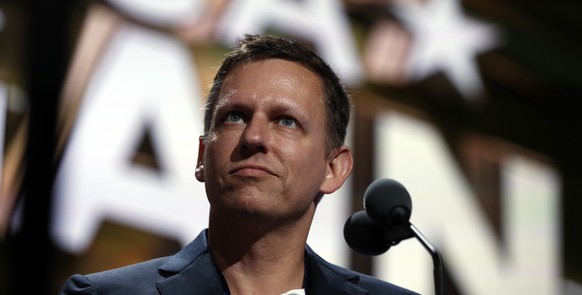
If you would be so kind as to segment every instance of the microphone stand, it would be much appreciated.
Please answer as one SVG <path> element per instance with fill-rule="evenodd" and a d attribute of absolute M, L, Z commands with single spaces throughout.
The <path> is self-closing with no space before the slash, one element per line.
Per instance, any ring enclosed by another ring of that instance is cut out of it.
<path fill-rule="evenodd" d="M 383 234 L 384 239 L 391 247 L 397 244 L 401 241 L 410 238 L 414 236 L 430 254 L 433 262 L 433 272 L 435 295 L 444 295 L 443 278 L 443 273 L 442 258 L 438 249 L 430 243 L 426 237 L 411 223 L 405 220 L 401 225 L 392 227 L 386 230 Z"/>
<path fill-rule="evenodd" d="M 388 179 L 381 179 L 375 181 L 367 188 L 364 194 L 364 207 L 367 216 L 361 217 L 358 214 L 358 222 L 360 227 L 366 229 L 361 236 L 368 239 L 369 246 L 373 246 L 374 250 L 378 249 L 378 242 L 382 243 L 386 243 L 386 250 L 404 240 L 414 236 L 430 254 L 433 262 L 433 271 L 435 295 L 444 295 L 443 280 L 442 259 L 438 249 L 429 242 L 413 224 L 409 222 L 412 205 L 409 193 L 406 190 L 399 182 Z M 390 199 L 385 198 L 385 194 L 394 196 Z"/>
<path fill-rule="evenodd" d="M 410 229 L 412 233 L 430 254 L 432 258 L 433 264 L 433 275 L 434 279 L 435 295 L 443 295 L 444 293 L 443 283 L 442 264 L 442 258 L 440 253 L 438 249 L 430 243 L 414 225 L 410 222 Z"/>

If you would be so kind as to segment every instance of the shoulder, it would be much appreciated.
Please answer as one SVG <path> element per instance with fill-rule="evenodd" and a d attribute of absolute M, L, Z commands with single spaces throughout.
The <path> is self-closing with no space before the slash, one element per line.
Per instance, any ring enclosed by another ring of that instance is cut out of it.
<path fill-rule="evenodd" d="M 70 276 L 65 282 L 61 290 L 61 294 L 150 294 L 155 293 L 157 283 L 171 276 L 181 272 L 195 261 L 203 254 L 207 252 L 207 233 L 204 229 L 192 242 L 178 252 L 171 256 L 158 258 L 122 267 L 85 275 L 77 274 Z M 203 266 L 211 265 L 211 262 L 206 262 Z"/>
<path fill-rule="evenodd" d="M 164 257 L 122 267 L 85 275 L 77 274 L 70 276 L 64 284 L 62 289 L 61 294 L 146 294 L 151 293 L 152 288 L 155 289 L 155 283 L 163 277 L 158 269 L 169 257 Z"/>
<path fill-rule="evenodd" d="M 158 258 L 130 265 L 104 271 L 89 274 L 86 276 L 92 280 L 106 281 L 115 280 L 115 278 L 121 277 L 125 278 L 129 281 L 135 281 L 142 280 L 153 277 L 159 277 L 160 275 L 158 269 L 161 265 L 165 263 L 171 256 L 166 257 Z"/>
<path fill-rule="evenodd" d="M 375 277 L 336 266 L 338 268 L 337 271 L 342 271 L 346 273 L 358 276 L 358 280 L 353 282 L 361 288 L 365 289 L 371 294 L 388 294 L 411 295 L 419 295 L 411 290 L 406 289 L 394 284 L 379 279 Z"/>
<path fill-rule="evenodd" d="M 369 275 L 354 271 L 328 262 L 319 256 L 308 247 L 307 250 L 307 256 L 310 261 L 311 272 L 312 271 L 318 272 L 315 274 L 311 274 L 314 280 L 322 280 L 332 283 L 327 286 L 330 287 L 341 285 L 356 289 L 363 290 L 368 294 L 382 294 L 405 295 L 417 295 L 417 293 Z M 322 282 L 313 281 L 313 285 L 320 285 Z M 343 282 L 348 282 L 347 284 L 343 284 Z"/>

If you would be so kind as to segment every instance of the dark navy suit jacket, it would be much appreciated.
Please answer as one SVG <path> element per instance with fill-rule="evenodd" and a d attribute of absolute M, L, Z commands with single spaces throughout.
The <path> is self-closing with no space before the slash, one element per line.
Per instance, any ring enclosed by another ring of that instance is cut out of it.
<path fill-rule="evenodd" d="M 207 230 L 204 230 L 196 239 L 174 255 L 101 272 L 85 275 L 76 274 L 68 278 L 61 290 L 61 294 L 121 294 L 125 295 L 196 294 L 225 294 L 223 286 L 223 279 L 213 260 L 207 245 Z M 411 295 L 415 293 L 384 281 L 331 264 L 320 257 L 306 245 L 306 260 L 308 272 L 306 295 L 324 294 L 364 294 Z"/>

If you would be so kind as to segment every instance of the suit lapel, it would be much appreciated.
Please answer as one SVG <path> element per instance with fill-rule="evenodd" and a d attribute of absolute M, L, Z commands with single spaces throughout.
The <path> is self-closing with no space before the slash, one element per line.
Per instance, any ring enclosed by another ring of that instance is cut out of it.
<path fill-rule="evenodd" d="M 222 276 L 214 264 L 211 254 L 208 250 L 207 235 L 207 229 L 199 234 L 195 240 L 173 256 L 165 263 L 159 267 L 159 272 L 167 278 L 155 283 L 160 294 L 224 294 L 221 280 Z"/>
<path fill-rule="evenodd" d="M 307 294 L 311 295 L 330 294 L 340 294 L 361 295 L 368 294 L 368 291 L 356 286 L 360 278 L 355 274 L 343 273 L 338 269 L 335 271 L 325 265 L 329 264 L 316 254 L 308 247 L 307 248 L 306 252 L 309 276 L 308 290 Z"/>
<path fill-rule="evenodd" d="M 173 256 L 158 269 L 166 278 L 155 283 L 160 294 L 174 294 L 178 295 L 195 294 L 224 294 L 222 282 L 222 275 L 216 267 L 207 246 L 207 232 L 203 231 L 195 240 Z M 369 293 L 357 285 L 360 279 L 357 274 L 347 272 L 328 263 L 316 254 L 307 245 L 306 250 L 306 258 L 308 273 L 308 282 L 307 291 L 309 295 L 331 294 L 362 295 Z"/>
<path fill-rule="evenodd" d="M 199 257 L 195 262 L 179 273 L 171 276 L 164 280 L 159 281 L 156 285 L 160 294 L 174 294 L 178 295 L 193 294 L 224 294 L 221 279 L 221 275 L 215 266 L 210 254 L 209 252 Z"/>

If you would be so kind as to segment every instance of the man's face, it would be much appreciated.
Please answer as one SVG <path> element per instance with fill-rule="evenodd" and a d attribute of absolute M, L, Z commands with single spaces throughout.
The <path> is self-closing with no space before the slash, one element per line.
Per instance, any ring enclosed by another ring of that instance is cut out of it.
<path fill-rule="evenodd" d="M 208 198 L 213 211 L 240 216 L 265 217 L 271 220 L 275 218 L 297 218 L 315 206 L 314 200 L 322 190 L 329 168 L 326 152 L 326 117 L 322 84 L 319 77 L 299 64 L 279 59 L 269 59 L 240 66 L 231 71 L 225 78 L 212 118 L 212 122 L 204 148 L 204 175 L 196 177 L 205 183 Z"/>

